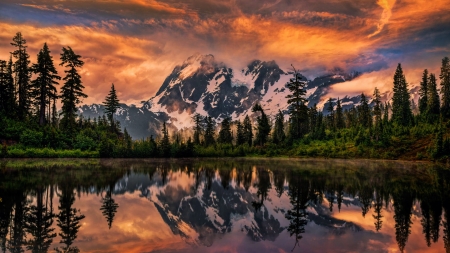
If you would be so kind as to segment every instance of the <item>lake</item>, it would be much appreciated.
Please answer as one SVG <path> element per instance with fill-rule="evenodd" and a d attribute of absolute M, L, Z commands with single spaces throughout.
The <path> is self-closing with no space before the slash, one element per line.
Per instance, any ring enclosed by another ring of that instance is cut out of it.
<path fill-rule="evenodd" d="M 450 170 L 428 163 L 362 160 L 254 159 L 122 160 L 0 160 L 0 245 L 3 252 L 257 252 L 444 252 L 450 251 Z"/>

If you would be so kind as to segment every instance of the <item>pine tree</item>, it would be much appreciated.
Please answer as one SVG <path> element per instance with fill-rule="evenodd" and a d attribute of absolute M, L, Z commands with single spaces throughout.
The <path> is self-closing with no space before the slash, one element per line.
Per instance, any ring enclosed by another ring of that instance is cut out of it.
<path fill-rule="evenodd" d="M 327 104 L 326 108 L 328 113 L 327 118 L 327 122 L 329 130 L 330 129 L 334 129 L 335 117 L 335 113 L 332 98 L 330 97 Z"/>
<path fill-rule="evenodd" d="M 222 122 L 221 125 L 221 130 L 219 131 L 218 142 L 224 144 L 232 144 L 233 139 L 231 129 L 231 118 L 227 117 L 225 117 Z"/>
<path fill-rule="evenodd" d="M 120 106 L 119 102 L 114 85 L 115 84 L 112 84 L 111 89 L 108 95 L 105 99 L 105 101 L 103 104 L 105 107 L 105 112 L 109 119 L 112 127 L 114 124 L 114 120 L 113 116 L 117 110 Z"/>
<path fill-rule="evenodd" d="M 345 127 L 344 119 L 343 114 L 340 98 L 339 100 L 339 97 L 336 103 L 336 127 L 337 129 L 341 129 Z"/>
<path fill-rule="evenodd" d="M 427 91 L 428 91 L 427 110 L 428 116 L 429 116 L 431 120 L 435 120 L 439 117 L 440 111 L 440 100 L 437 88 L 436 78 L 434 74 L 430 74 L 429 79 Z"/>
<path fill-rule="evenodd" d="M 208 117 L 205 117 L 205 136 L 204 134 L 205 141 L 204 139 L 205 146 L 210 146 L 215 144 L 215 124 L 213 120 L 210 116 L 206 116 Z"/>
<path fill-rule="evenodd" d="M 283 114 L 280 109 L 276 116 L 275 121 L 274 129 L 273 133 L 273 137 L 272 142 L 276 144 L 282 143 L 284 141 L 286 136 L 284 130 L 284 114 Z"/>
<path fill-rule="evenodd" d="M 59 204 L 58 208 L 60 211 L 57 217 L 57 225 L 60 229 L 59 235 L 61 239 L 60 243 L 66 244 L 60 252 L 75 252 L 79 248 L 71 246 L 76 238 L 79 230 L 81 226 L 80 221 L 86 217 L 78 212 L 80 211 L 73 207 L 75 199 L 72 189 L 66 187 L 62 189 L 62 193 L 59 197 Z"/>
<path fill-rule="evenodd" d="M 270 135 L 271 128 L 268 117 L 267 116 L 262 108 L 259 104 L 255 104 L 252 109 L 253 112 L 260 112 L 261 116 L 257 116 L 257 123 L 256 130 L 257 130 L 255 138 L 255 143 L 262 146 L 268 141 L 269 133 Z"/>
<path fill-rule="evenodd" d="M 61 113 L 63 116 L 61 123 L 64 128 L 70 132 L 75 126 L 77 108 L 75 107 L 82 102 L 82 98 L 86 98 L 88 96 L 83 93 L 84 86 L 82 84 L 81 77 L 78 73 L 77 68 L 81 68 L 85 63 L 81 60 L 80 61 L 81 56 L 74 53 L 74 52 L 70 47 L 66 48 L 63 47 L 61 55 L 61 66 L 68 68 L 64 71 L 66 75 L 63 79 L 65 82 L 61 89 L 61 93 L 62 111 Z"/>
<path fill-rule="evenodd" d="M 37 76 L 35 80 L 31 81 L 32 95 L 35 100 L 37 105 L 39 109 L 39 123 L 42 127 L 46 122 L 46 107 L 49 108 L 49 103 L 51 99 L 55 98 L 56 91 L 56 87 L 54 85 L 58 84 L 57 80 L 61 79 L 57 74 L 50 51 L 46 43 L 45 42 L 43 47 L 40 51 L 37 56 L 37 64 L 33 64 L 31 69 Z"/>
<path fill-rule="evenodd" d="M 410 99 L 410 94 L 408 91 L 407 83 L 400 64 L 399 63 L 394 76 L 394 83 L 393 92 L 394 92 L 392 100 L 392 120 L 397 124 L 405 126 L 409 125 L 412 121 L 412 115 Z"/>
<path fill-rule="evenodd" d="M 117 212 L 117 210 L 119 206 L 115 201 L 112 196 L 112 190 L 113 186 L 109 186 L 109 188 L 107 192 L 105 197 L 102 196 L 102 205 L 100 209 L 100 212 L 101 210 L 103 215 L 106 219 L 108 224 L 108 228 L 110 229 L 112 225 L 115 216 Z"/>
<path fill-rule="evenodd" d="M 199 145 L 200 145 L 200 137 L 203 131 L 204 125 L 204 120 L 202 116 L 200 114 L 196 113 L 192 118 L 194 121 L 194 144 Z"/>
<path fill-rule="evenodd" d="M 250 146 L 252 146 L 253 140 L 253 129 L 252 124 L 248 115 L 247 115 L 244 120 L 243 124 L 243 128 L 245 141 Z"/>
<path fill-rule="evenodd" d="M 302 80 L 302 76 L 294 69 L 294 78 L 290 79 L 286 86 L 291 93 L 286 96 L 289 107 L 291 130 L 290 136 L 295 140 L 302 137 L 304 133 L 302 133 L 302 122 L 307 121 L 307 107 L 305 104 L 307 101 L 305 97 L 306 93 L 306 89 L 305 88 L 306 82 Z"/>
<path fill-rule="evenodd" d="M 313 132 L 314 133 L 317 129 L 318 123 L 319 125 L 318 118 L 318 113 L 317 106 L 315 103 L 309 110 L 309 132 Z"/>
<path fill-rule="evenodd" d="M 423 115 L 427 112 L 428 100 L 429 100 L 428 96 L 429 92 L 428 93 L 429 81 L 428 71 L 429 70 L 425 69 L 422 76 L 422 80 L 420 84 L 419 97 L 419 111 L 421 115 Z"/>
<path fill-rule="evenodd" d="M 377 87 L 375 87 L 373 95 L 373 104 L 374 102 L 373 112 L 375 120 L 375 126 L 377 129 L 378 132 L 380 130 L 380 126 L 382 122 L 382 108 L 381 97 L 380 92 Z"/>
<path fill-rule="evenodd" d="M 17 88 L 18 100 L 17 115 L 19 119 L 24 119 L 27 114 L 28 116 L 31 105 L 30 86 L 30 81 L 31 73 L 29 67 L 30 62 L 29 60 L 29 56 L 27 52 L 26 40 L 22 36 L 22 35 L 19 31 L 13 39 L 12 45 L 18 49 L 12 52 L 12 56 L 17 60 L 14 63 L 14 70 L 15 80 Z"/>
<path fill-rule="evenodd" d="M 363 92 L 361 95 L 360 105 L 358 107 L 360 124 L 365 128 L 367 128 L 371 126 L 371 115 L 370 108 L 368 104 L 368 101 Z"/>
<path fill-rule="evenodd" d="M 447 119 L 450 118 L 450 61 L 448 57 L 444 57 L 442 61 L 441 72 L 440 76 L 441 84 L 440 82 L 441 88 L 442 99 L 441 112 L 443 116 L 443 117 Z"/>
<path fill-rule="evenodd" d="M 163 122 L 163 126 L 162 130 L 163 136 L 160 143 L 160 147 L 162 154 L 163 157 L 170 157 L 171 146 L 170 143 L 169 137 L 168 130 L 166 126 L 166 122 Z"/>
<path fill-rule="evenodd" d="M 245 142 L 246 144 L 244 132 L 244 127 L 242 123 L 241 123 L 239 119 L 236 124 L 237 131 L 236 140 L 236 145 L 243 145 Z"/>

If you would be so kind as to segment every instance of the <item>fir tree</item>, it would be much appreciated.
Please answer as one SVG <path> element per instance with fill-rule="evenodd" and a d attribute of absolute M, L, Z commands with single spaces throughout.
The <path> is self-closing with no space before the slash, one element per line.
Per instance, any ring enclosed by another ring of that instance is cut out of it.
<path fill-rule="evenodd" d="M 248 115 L 247 115 L 244 120 L 243 125 L 244 136 L 246 143 L 248 143 L 249 146 L 252 146 L 253 140 L 253 129 L 252 124 Z"/>
<path fill-rule="evenodd" d="M 431 117 L 432 120 L 436 120 L 438 117 L 440 113 L 440 100 L 437 88 L 436 78 L 434 74 L 430 74 L 429 79 L 427 91 L 428 92 L 427 109 L 428 116 Z"/>
<path fill-rule="evenodd" d="M 337 129 L 341 129 L 345 127 L 344 119 L 343 114 L 340 98 L 339 100 L 339 97 L 336 103 L 336 127 Z"/>
<path fill-rule="evenodd" d="M 112 225 L 115 215 L 119 206 L 112 197 L 112 190 L 113 186 L 109 186 L 109 190 L 107 192 L 105 197 L 102 196 L 102 205 L 100 209 L 100 212 L 101 210 L 103 215 L 106 219 L 108 224 L 108 228 L 110 229 Z"/>
<path fill-rule="evenodd" d="M 372 120 L 369 104 L 368 106 L 368 101 L 363 92 L 361 95 L 360 105 L 358 107 L 360 124 L 364 127 L 367 128 L 371 126 L 371 118 Z"/>
<path fill-rule="evenodd" d="M 236 124 L 237 131 L 236 140 L 236 145 L 244 145 L 242 144 L 246 143 L 245 137 L 244 128 L 243 124 L 242 124 L 239 119 Z"/>
<path fill-rule="evenodd" d="M 231 118 L 227 117 L 225 117 L 222 122 L 221 125 L 221 130 L 219 131 L 218 142 L 224 144 L 232 144 L 233 138 L 231 130 Z"/>
<path fill-rule="evenodd" d="M 405 126 L 409 125 L 412 121 L 412 115 L 410 99 L 410 93 L 408 92 L 408 88 L 403 71 L 399 63 L 394 76 L 394 83 L 393 92 L 394 92 L 392 100 L 392 120 L 397 124 Z"/>
<path fill-rule="evenodd" d="M 429 94 L 428 90 L 429 86 L 430 86 L 428 82 L 429 82 L 428 70 L 426 69 L 425 69 L 422 76 L 422 80 L 420 84 L 419 97 L 419 111 L 421 115 L 423 115 L 427 112 L 428 102 L 428 94 Z"/>
<path fill-rule="evenodd" d="M 309 131 L 314 133 L 317 129 L 318 124 L 320 124 L 318 121 L 318 112 L 316 104 L 314 104 L 309 110 Z"/>
<path fill-rule="evenodd" d="M 205 140 L 204 139 L 205 145 L 206 146 L 210 146 L 215 144 L 215 125 L 213 120 L 210 116 L 206 116 L 208 117 L 205 117 L 205 132 L 204 136 Z"/>
<path fill-rule="evenodd" d="M 170 157 L 170 155 L 171 147 L 169 137 L 168 130 L 166 126 L 166 122 L 163 122 L 163 126 L 162 130 L 163 136 L 160 143 L 160 147 L 162 154 L 162 156 L 166 157 Z"/>
<path fill-rule="evenodd" d="M 57 225 L 60 229 L 59 235 L 61 239 L 60 243 L 66 244 L 60 252 L 75 252 L 79 248 L 71 246 L 76 238 L 79 230 L 81 226 L 80 221 L 86 217 L 78 212 L 80 211 L 73 207 L 74 202 L 75 198 L 74 194 L 71 188 L 66 187 L 62 189 L 62 193 L 59 197 L 59 204 L 58 208 L 60 212 L 57 216 Z"/>
<path fill-rule="evenodd" d="M 277 144 L 281 143 L 285 140 L 284 123 L 284 114 L 283 114 L 280 109 L 276 116 L 275 121 L 274 129 L 273 134 L 273 140 L 272 138 L 273 143 Z"/>
<path fill-rule="evenodd" d="M 335 114 L 334 109 L 332 98 L 330 97 L 327 104 L 326 108 L 328 113 L 327 118 L 327 122 L 329 130 L 330 129 L 334 129 L 335 118 Z"/>
<path fill-rule="evenodd" d="M 46 107 L 49 108 L 49 103 L 52 99 L 56 99 L 56 88 L 54 85 L 58 84 L 57 80 L 61 79 L 57 74 L 50 51 L 46 43 L 45 42 L 43 47 L 40 51 L 37 56 L 37 64 L 33 64 L 32 71 L 37 75 L 36 79 L 31 82 L 32 94 L 34 98 L 39 109 L 39 123 L 42 127 L 42 125 L 46 124 Z"/>
<path fill-rule="evenodd" d="M 31 104 L 30 87 L 30 81 L 31 73 L 29 67 L 30 62 L 29 60 L 29 56 L 27 52 L 26 40 L 25 40 L 19 31 L 14 37 L 11 44 L 18 49 L 12 52 L 12 55 L 16 60 L 13 65 L 14 69 L 15 80 L 17 89 L 18 99 L 17 115 L 19 119 L 24 119 L 29 112 Z"/>
<path fill-rule="evenodd" d="M 302 76 L 294 69 L 294 78 L 291 78 L 289 82 L 287 83 L 287 87 L 291 93 L 286 96 L 289 107 L 290 118 L 291 130 L 291 134 L 290 134 L 293 139 L 298 139 L 303 136 L 301 122 L 307 120 L 307 106 L 304 104 L 308 101 L 305 99 L 306 91 L 305 86 L 306 82 L 302 81 Z"/>
<path fill-rule="evenodd" d="M 262 108 L 259 104 L 255 104 L 252 109 L 253 112 L 260 112 L 261 115 L 257 117 L 257 123 L 256 130 L 257 130 L 255 138 L 255 143 L 262 146 L 268 141 L 269 133 L 270 135 L 271 128 L 268 117 L 267 116 Z"/>
<path fill-rule="evenodd" d="M 117 110 L 120 106 L 119 102 L 114 85 L 115 84 L 112 84 L 111 89 L 107 97 L 105 98 L 105 102 L 103 103 L 105 107 L 105 112 L 109 119 L 112 127 L 114 125 L 114 121 L 113 116 Z"/>
<path fill-rule="evenodd" d="M 380 92 L 376 86 L 373 95 L 373 104 L 374 102 L 373 112 L 375 120 L 375 127 L 378 129 L 376 130 L 380 130 L 380 126 L 382 122 L 382 108 L 381 97 Z"/>
<path fill-rule="evenodd" d="M 441 88 L 442 99 L 441 112 L 443 116 L 443 117 L 447 119 L 450 118 L 450 61 L 448 57 L 444 57 L 442 61 L 441 72 L 439 78 L 440 76 L 441 84 L 440 82 Z"/>
<path fill-rule="evenodd" d="M 74 52 L 70 47 L 66 48 L 63 47 L 61 55 L 61 65 L 68 69 L 65 70 L 66 75 L 63 79 L 65 82 L 61 89 L 61 94 L 62 110 L 61 114 L 63 115 L 62 121 L 61 119 L 62 126 L 70 132 L 75 126 L 77 108 L 75 107 L 82 102 L 82 98 L 86 98 L 88 96 L 83 93 L 84 86 L 82 84 L 81 77 L 78 73 L 77 69 L 82 67 L 84 63 L 81 59 L 80 61 L 81 56 L 74 53 Z"/>
<path fill-rule="evenodd" d="M 203 120 L 204 120 L 202 116 L 200 114 L 196 113 L 192 118 L 194 121 L 194 144 L 199 145 L 200 143 L 200 137 L 203 131 L 204 124 Z"/>

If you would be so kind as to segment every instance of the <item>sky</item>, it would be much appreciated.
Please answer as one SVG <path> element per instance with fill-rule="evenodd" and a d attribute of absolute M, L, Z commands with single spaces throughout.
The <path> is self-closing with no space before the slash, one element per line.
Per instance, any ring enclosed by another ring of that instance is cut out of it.
<path fill-rule="evenodd" d="M 448 0 L 261 0 L 183 0 L 0 0 L 0 59 L 9 59 L 9 53 L 14 50 L 10 43 L 17 32 L 21 32 L 27 42 L 32 63 L 36 60 L 37 53 L 46 41 L 58 66 L 62 47 L 69 46 L 86 61 L 81 73 L 88 97 L 83 103 L 98 103 L 103 101 L 113 82 L 122 103 L 137 104 L 152 97 L 172 70 L 194 53 L 213 54 L 216 59 L 235 69 L 240 69 L 256 58 L 265 61 L 275 60 L 282 69 L 288 70 L 292 64 L 310 79 L 337 69 L 349 72 L 356 71 L 364 73 L 353 81 L 334 86 L 331 91 L 332 95 L 342 97 L 348 94 L 366 93 L 371 94 L 375 86 L 386 91 L 392 88 L 392 77 L 398 62 L 402 64 L 409 85 L 418 85 L 423 69 L 427 68 L 430 72 L 438 74 L 442 58 L 450 55 L 450 4 Z M 59 74 L 63 76 L 63 67 L 58 67 Z"/>

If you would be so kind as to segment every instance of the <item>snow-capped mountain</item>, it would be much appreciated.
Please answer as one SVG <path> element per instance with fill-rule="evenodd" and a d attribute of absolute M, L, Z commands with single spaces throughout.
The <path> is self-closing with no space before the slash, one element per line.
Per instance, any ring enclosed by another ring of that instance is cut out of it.
<path fill-rule="evenodd" d="M 188 128 L 193 125 L 192 116 L 196 113 L 206 116 L 210 116 L 219 123 L 224 117 L 230 117 L 234 120 L 242 119 L 247 115 L 252 114 L 251 109 L 254 104 L 259 102 L 268 115 L 273 116 L 280 110 L 287 114 L 288 110 L 286 95 L 290 93 L 285 84 L 293 77 L 292 72 L 283 71 L 275 61 L 267 61 L 255 60 L 249 63 L 246 68 L 240 70 L 229 68 L 223 63 L 215 59 L 213 55 L 203 55 L 197 54 L 190 57 L 182 64 L 174 68 L 172 72 L 165 80 L 155 96 L 144 102 L 141 107 L 122 105 L 116 114 L 116 119 L 120 121 L 122 127 L 126 127 L 133 138 L 143 138 L 153 135 L 158 135 L 162 122 L 166 121 L 172 129 L 178 130 Z M 336 70 L 329 74 L 310 80 L 305 79 L 309 106 L 317 104 L 319 108 L 323 107 L 329 96 L 327 96 L 331 85 L 352 80 L 359 73 L 349 74 Z M 103 105 L 85 105 L 79 108 L 79 112 L 86 117 L 97 117 L 103 114 Z M 347 97 L 341 98 L 344 109 L 359 103 L 359 96 Z"/>

